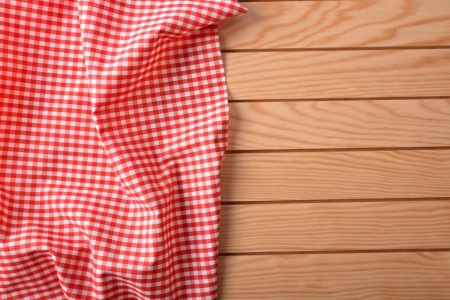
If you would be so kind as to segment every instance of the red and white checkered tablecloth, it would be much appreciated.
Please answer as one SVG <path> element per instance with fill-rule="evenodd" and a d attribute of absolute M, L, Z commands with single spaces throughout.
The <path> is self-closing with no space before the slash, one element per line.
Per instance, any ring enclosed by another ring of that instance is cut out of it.
<path fill-rule="evenodd" d="M 246 12 L 235 0 L 141 0 L 81 0 L 15 1 L 5 0 L 0 2 L 0 89 L 1 109 L 0 122 L 0 299 L 217 299 L 217 263 L 220 189 L 219 166 L 226 147 L 228 119 L 227 90 L 219 45 L 217 21 Z"/>

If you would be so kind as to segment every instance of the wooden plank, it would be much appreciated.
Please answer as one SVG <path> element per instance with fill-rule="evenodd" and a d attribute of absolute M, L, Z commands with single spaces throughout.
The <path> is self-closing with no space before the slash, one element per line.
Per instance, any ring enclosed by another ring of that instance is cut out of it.
<path fill-rule="evenodd" d="M 231 100 L 284 99 L 351 98 L 401 97 L 450 96 L 450 49 L 426 49 L 422 50 L 383 50 L 286 52 L 280 53 L 274 52 L 224 53 L 225 64 Z"/>
<path fill-rule="evenodd" d="M 228 253 L 287 251 L 321 251 L 354 250 L 411 249 L 450 248 L 450 201 L 395 201 L 393 202 L 361 202 L 339 203 L 304 203 L 229 205 L 222 206 L 221 217 L 220 252 Z"/>
<path fill-rule="evenodd" d="M 447 299 L 450 294 L 450 252 L 429 252 L 411 253 L 404 253 L 314 254 L 290 255 L 232 256 L 220 258 L 219 268 L 220 272 L 220 299 L 224 300 L 269 299 L 309 299 L 357 300 L 362 299 L 380 300 L 389 299 L 418 299 Z"/>
<path fill-rule="evenodd" d="M 260 102 L 230 103 L 230 136 L 228 150 L 287 149 L 367 148 L 374 147 L 410 147 L 433 146 L 450 146 L 450 100 L 442 99 L 428 100 L 321 101 L 289 102 Z"/>
<path fill-rule="evenodd" d="M 450 150 L 401 150 L 397 151 L 365 151 L 331 152 L 259 153 L 226 154 L 221 165 L 222 188 L 222 200 L 234 202 L 240 201 L 297 200 L 359 199 L 410 198 L 433 197 L 450 197 Z"/>
<path fill-rule="evenodd" d="M 266 2 L 242 3 L 248 9 L 248 13 L 220 23 L 220 29 L 222 49 L 259 49 L 302 48 L 365 47 L 431 46 L 450 46 L 450 6 L 447 0 L 405 0 L 401 1 L 383 0 L 372 1 L 349 0 L 345 1 L 328 1 Z"/>

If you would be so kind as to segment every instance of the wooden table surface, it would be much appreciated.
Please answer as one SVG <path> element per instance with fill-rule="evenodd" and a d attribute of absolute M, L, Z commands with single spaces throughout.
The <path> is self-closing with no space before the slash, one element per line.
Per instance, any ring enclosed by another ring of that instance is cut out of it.
<path fill-rule="evenodd" d="M 220 300 L 245 299 L 450 299 L 450 0 L 331 0 L 301 1 L 240 1 L 249 10 L 247 14 L 222 22 L 220 26 L 221 41 L 230 96 L 230 141 L 222 166 L 222 200 L 220 254 Z"/>

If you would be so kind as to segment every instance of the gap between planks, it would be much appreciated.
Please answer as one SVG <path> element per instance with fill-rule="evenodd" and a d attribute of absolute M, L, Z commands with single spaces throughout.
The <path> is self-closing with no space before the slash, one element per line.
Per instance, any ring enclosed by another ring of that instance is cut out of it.
<path fill-rule="evenodd" d="M 383 50 L 427 50 L 446 49 L 450 49 L 450 46 L 381 46 L 377 47 L 336 47 L 304 48 L 278 48 L 256 49 L 222 49 L 221 52 L 224 53 L 244 53 L 267 52 L 301 52 L 324 51 L 360 51 Z"/>
<path fill-rule="evenodd" d="M 427 146 L 423 147 L 382 147 L 360 148 L 330 148 L 324 149 L 320 148 L 302 149 L 269 149 L 247 150 L 226 150 L 225 154 L 231 155 L 240 154 L 244 154 L 275 153 L 290 153 L 313 152 L 350 152 L 373 151 L 391 151 L 414 150 L 428 150 L 432 151 L 437 150 L 450 150 L 450 146 Z"/>
<path fill-rule="evenodd" d="M 258 252 L 237 252 L 239 253 L 231 252 L 227 252 L 219 253 L 219 256 L 225 257 L 226 256 L 252 256 L 275 255 L 290 255 L 313 254 L 350 254 L 373 253 L 390 253 L 413 252 L 450 252 L 450 248 L 421 248 L 417 249 L 388 249 L 366 250 L 344 250 L 322 251 L 280 251 Z"/>
<path fill-rule="evenodd" d="M 379 101 L 382 100 L 386 101 L 393 100 L 400 100 L 404 101 L 413 100 L 445 100 L 450 99 L 450 95 L 444 96 L 419 96 L 415 97 L 411 96 L 405 97 L 365 97 L 343 98 L 300 98 L 294 99 L 296 98 L 286 99 L 247 99 L 243 100 L 235 99 L 229 99 L 228 102 L 231 103 L 243 103 L 268 102 L 315 102 L 322 101 L 326 102 L 339 101 L 362 101 L 375 100 Z"/>
<path fill-rule="evenodd" d="M 239 0 L 239 2 L 303 2 L 326 1 L 337 1 L 335 0 Z M 339 0 L 342 1 L 349 1 L 347 0 Z"/>
<path fill-rule="evenodd" d="M 369 202 L 402 202 L 406 201 L 413 202 L 423 201 L 421 202 L 430 201 L 449 201 L 450 197 L 421 197 L 417 198 L 376 198 L 346 199 L 342 199 L 304 200 L 279 200 L 257 201 L 222 201 L 220 205 L 261 205 L 288 204 L 327 203 L 346 203 Z"/>

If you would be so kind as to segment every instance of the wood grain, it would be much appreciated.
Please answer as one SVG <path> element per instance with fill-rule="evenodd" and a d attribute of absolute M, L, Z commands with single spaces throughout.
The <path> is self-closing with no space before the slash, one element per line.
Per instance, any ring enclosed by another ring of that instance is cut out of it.
<path fill-rule="evenodd" d="M 285 102 L 262 102 L 230 103 L 230 136 L 228 150 L 285 149 L 318 149 L 343 148 L 398 147 L 450 146 L 450 100 L 442 99 L 427 100 L 327 101 Z"/>
<path fill-rule="evenodd" d="M 417 97 L 450 96 L 450 49 L 424 50 L 379 50 L 288 52 L 284 53 L 270 52 L 240 53 L 228 53 L 224 55 L 230 99 L 235 100 L 288 99 L 347 98 L 402 97 Z"/>
<path fill-rule="evenodd" d="M 270 299 L 309 299 L 358 300 L 362 299 L 379 300 L 390 299 L 394 300 L 413 299 L 417 300 L 430 299 L 448 299 L 450 292 L 450 253 L 446 252 L 429 252 L 409 253 L 404 253 L 317 254 L 285 255 L 241 256 L 220 257 L 220 299 L 225 300 Z"/>
<path fill-rule="evenodd" d="M 227 202 L 246 201 L 291 200 L 363 199 L 404 198 L 437 197 L 450 197 L 450 150 L 400 150 L 398 151 L 356 151 L 344 152 L 266 153 L 227 154 L 224 158 L 221 169 L 222 185 L 222 200 Z"/>
<path fill-rule="evenodd" d="M 354 47 L 388 47 L 411 46 L 450 46 L 450 6 L 447 0 L 405 0 L 401 1 L 383 0 L 371 1 L 348 0 L 344 1 L 312 1 L 282 2 L 282 1 L 243 3 L 248 9 L 248 13 L 220 23 L 221 44 L 223 50 L 236 49 L 270 49 Z"/>
<path fill-rule="evenodd" d="M 221 215 L 220 252 L 227 253 L 290 251 L 330 251 L 353 250 L 411 249 L 450 248 L 450 201 L 398 201 L 392 202 L 317 203 L 258 204 L 240 205 L 223 205 Z"/>
<path fill-rule="evenodd" d="M 311 1 L 244 0 L 249 13 L 220 23 L 220 33 L 230 98 L 230 136 L 228 149 L 221 166 L 222 200 L 220 244 L 220 299 L 308 299 L 370 299 L 449 299 L 450 290 L 450 0 L 333 0 Z"/>

